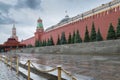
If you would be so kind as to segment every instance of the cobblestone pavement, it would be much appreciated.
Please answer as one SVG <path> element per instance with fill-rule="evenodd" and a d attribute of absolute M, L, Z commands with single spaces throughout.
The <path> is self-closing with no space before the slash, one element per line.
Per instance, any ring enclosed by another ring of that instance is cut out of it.
<path fill-rule="evenodd" d="M 0 80 L 27 80 L 21 76 L 22 75 L 17 76 L 15 71 L 11 70 L 10 69 L 10 68 L 6 66 L 3 62 L 0 61 Z"/>

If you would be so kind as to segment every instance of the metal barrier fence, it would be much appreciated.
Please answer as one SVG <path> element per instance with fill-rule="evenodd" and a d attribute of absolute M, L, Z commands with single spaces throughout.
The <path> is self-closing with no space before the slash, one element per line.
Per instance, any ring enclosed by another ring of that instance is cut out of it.
<path fill-rule="evenodd" d="M 50 72 L 57 70 L 58 72 L 57 71 L 58 75 L 57 78 L 58 76 L 58 80 L 62 80 L 61 77 L 61 73 L 62 71 L 67 75 L 70 77 L 71 77 L 72 80 L 78 80 L 73 76 L 71 75 L 73 74 L 71 74 L 65 70 L 60 66 L 58 66 L 52 69 L 43 71 L 44 70 L 40 70 L 35 67 L 35 64 L 34 66 L 30 60 L 28 60 L 24 65 L 28 67 L 28 71 L 27 80 L 30 80 L 30 72 L 31 70 L 30 69 L 32 65 L 33 68 L 38 70 L 38 71 L 47 73 Z M 13 59 L 12 57 L 7 58 L 9 57 L 2 57 L 0 54 L 0 61 L 2 61 L 7 65 L 10 65 L 10 69 L 12 69 L 13 65 Z M 14 59 L 15 62 L 14 63 L 16 63 L 16 75 L 20 74 L 19 73 L 19 60 L 17 56 L 15 60 Z M 9 63 L 10 63 L 11 64 L 9 64 Z M 30 66 L 30 65 L 31 65 L 31 66 Z"/>

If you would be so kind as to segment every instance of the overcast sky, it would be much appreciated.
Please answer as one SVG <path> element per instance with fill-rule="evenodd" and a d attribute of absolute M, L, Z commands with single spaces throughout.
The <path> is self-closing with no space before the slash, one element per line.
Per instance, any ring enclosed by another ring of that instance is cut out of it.
<path fill-rule="evenodd" d="M 75 16 L 83 12 L 90 10 L 94 8 L 110 1 L 112 0 L 0 0 L 0 44 L 1 44 L 7 40 L 11 35 L 11 30 L 13 26 L 14 22 L 17 30 L 17 36 L 19 37 L 19 41 L 20 41 L 33 36 L 36 29 L 37 24 L 37 20 L 39 17 L 43 20 L 43 24 L 45 29 L 53 25 L 57 24 L 60 20 L 64 18 L 66 14 L 65 12 L 67 9 L 67 14 L 71 17 Z"/>

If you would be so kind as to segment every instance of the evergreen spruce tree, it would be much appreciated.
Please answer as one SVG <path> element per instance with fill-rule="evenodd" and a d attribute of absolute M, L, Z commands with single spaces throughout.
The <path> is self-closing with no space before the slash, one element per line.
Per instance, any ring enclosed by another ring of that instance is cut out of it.
<path fill-rule="evenodd" d="M 35 47 L 38 47 L 38 41 L 36 39 L 35 43 Z"/>
<path fill-rule="evenodd" d="M 45 39 L 43 42 L 43 46 L 46 46 Z"/>
<path fill-rule="evenodd" d="M 75 43 L 81 43 L 82 41 L 81 37 L 80 36 L 78 29 L 75 35 Z"/>
<path fill-rule="evenodd" d="M 32 44 L 28 44 L 27 47 L 28 48 L 32 48 L 33 47 Z"/>
<path fill-rule="evenodd" d="M 44 41 L 45 40 L 41 41 L 41 46 L 44 46 Z"/>
<path fill-rule="evenodd" d="M 116 37 L 119 38 L 120 38 L 120 19 L 119 17 L 118 22 L 116 33 Z"/>
<path fill-rule="evenodd" d="M 94 23 L 92 23 L 92 28 L 91 32 L 90 39 L 91 42 L 96 41 L 96 33 Z"/>
<path fill-rule="evenodd" d="M 44 45 L 46 46 L 47 44 L 45 39 Z"/>
<path fill-rule="evenodd" d="M 54 45 L 53 39 L 51 35 L 50 40 L 50 46 Z"/>
<path fill-rule="evenodd" d="M 45 46 L 46 45 L 44 39 L 42 42 L 42 46 Z"/>
<path fill-rule="evenodd" d="M 102 41 L 103 39 L 100 32 L 100 29 L 98 27 L 98 31 L 96 35 L 96 41 Z"/>
<path fill-rule="evenodd" d="M 48 37 L 47 44 L 45 45 L 50 46 L 50 41 Z"/>
<path fill-rule="evenodd" d="M 68 42 L 68 44 L 71 44 L 72 42 L 72 38 L 71 33 L 69 33 Z"/>
<path fill-rule="evenodd" d="M 42 42 L 40 40 L 39 42 L 39 47 L 41 47 L 42 46 Z"/>
<path fill-rule="evenodd" d="M 39 42 L 39 47 L 41 47 L 42 46 L 42 42 L 40 40 Z"/>
<path fill-rule="evenodd" d="M 75 31 L 73 31 L 72 40 L 71 38 L 71 43 L 75 43 Z"/>
<path fill-rule="evenodd" d="M 51 43 L 49 38 L 48 41 L 48 46 L 51 46 Z"/>
<path fill-rule="evenodd" d="M 35 47 L 39 47 L 40 45 L 40 43 L 37 39 L 35 42 Z"/>
<path fill-rule="evenodd" d="M 66 39 L 65 34 L 66 33 L 62 32 L 61 38 L 60 42 L 61 41 L 60 43 L 62 44 L 66 44 L 67 43 Z"/>
<path fill-rule="evenodd" d="M 109 40 L 116 39 L 115 31 L 113 26 L 111 22 L 110 24 L 107 36 L 107 40 Z"/>
<path fill-rule="evenodd" d="M 58 34 L 57 46 L 58 45 L 60 45 L 60 39 Z"/>
<path fill-rule="evenodd" d="M 84 38 L 84 42 L 89 42 L 90 41 L 89 34 L 87 27 L 86 25 L 85 37 Z"/>

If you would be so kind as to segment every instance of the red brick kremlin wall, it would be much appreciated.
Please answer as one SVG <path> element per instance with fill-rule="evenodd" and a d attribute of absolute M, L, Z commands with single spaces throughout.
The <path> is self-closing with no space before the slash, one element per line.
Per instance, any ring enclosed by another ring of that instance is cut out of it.
<path fill-rule="evenodd" d="M 79 30 L 80 35 L 83 41 L 83 38 L 84 40 L 86 25 L 87 25 L 89 33 L 90 35 L 92 24 L 92 22 L 94 22 L 96 31 L 97 31 L 99 26 L 100 30 L 100 31 L 102 35 L 102 36 L 104 39 L 105 40 L 107 36 L 107 33 L 109 28 L 109 24 L 112 23 L 114 27 L 114 29 L 116 29 L 118 20 L 119 17 L 120 19 L 120 6 L 117 6 L 111 9 L 106 10 L 91 16 L 81 19 L 79 19 L 79 20 L 66 25 L 60 27 L 52 30 L 43 32 L 43 34 L 39 37 L 41 37 L 41 41 L 46 40 L 52 36 L 55 44 L 57 43 L 58 36 L 58 34 L 60 38 L 62 32 L 65 32 L 65 35 L 68 40 L 69 33 L 73 34 L 73 31 Z M 30 44 L 34 45 L 36 39 L 34 38 L 36 37 L 32 37 L 32 38 L 22 41 L 21 43 L 25 43 L 26 45 Z"/>
<path fill-rule="evenodd" d="M 98 26 L 100 28 L 100 32 L 101 32 L 103 38 L 106 39 L 107 33 L 109 28 L 109 24 L 112 23 L 114 27 L 115 30 L 117 25 L 118 19 L 120 16 L 120 8 L 118 7 L 117 6 L 117 10 L 115 13 L 115 9 L 112 9 L 107 15 L 107 11 L 100 13 L 96 15 L 91 16 L 87 18 L 77 21 L 61 27 L 50 31 L 46 32 L 42 35 L 42 40 L 46 40 L 44 39 L 49 40 L 47 39 L 51 37 L 49 36 L 52 36 L 55 43 L 57 42 L 58 35 L 61 36 L 61 33 L 64 32 L 65 32 L 66 37 L 68 40 L 69 33 L 72 33 L 73 35 L 73 31 L 79 30 L 80 35 L 83 41 L 83 38 L 84 40 L 86 25 L 87 25 L 89 33 L 90 35 L 92 24 L 92 22 L 94 22 L 96 31 L 98 30 Z"/>
<path fill-rule="evenodd" d="M 33 45 L 34 47 L 35 41 L 35 37 L 34 36 L 25 40 L 21 41 L 22 44 L 31 45 Z"/>

